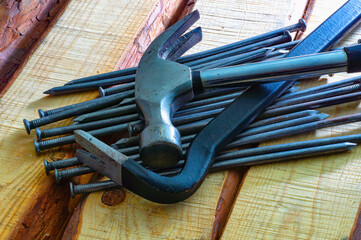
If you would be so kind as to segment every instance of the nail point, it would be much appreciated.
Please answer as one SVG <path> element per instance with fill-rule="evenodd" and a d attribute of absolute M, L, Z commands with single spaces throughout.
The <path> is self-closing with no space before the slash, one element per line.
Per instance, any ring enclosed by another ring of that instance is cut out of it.
<path fill-rule="evenodd" d="M 315 115 L 321 113 L 317 110 L 307 110 L 310 114 L 311 115 Z"/>
<path fill-rule="evenodd" d="M 116 144 L 112 144 L 109 146 L 115 149 L 119 149 L 119 148 Z"/>
<path fill-rule="evenodd" d="M 351 151 L 350 150 L 354 149 L 357 145 L 356 143 L 346 142 L 345 144 L 348 146 L 347 149 L 347 150 Z"/>
<path fill-rule="evenodd" d="M 329 117 L 329 115 L 325 113 L 321 113 L 319 114 L 320 118 L 321 119 L 325 119 Z"/>
<path fill-rule="evenodd" d="M 55 92 L 51 89 L 48 90 L 43 92 L 43 94 L 52 94 Z"/>

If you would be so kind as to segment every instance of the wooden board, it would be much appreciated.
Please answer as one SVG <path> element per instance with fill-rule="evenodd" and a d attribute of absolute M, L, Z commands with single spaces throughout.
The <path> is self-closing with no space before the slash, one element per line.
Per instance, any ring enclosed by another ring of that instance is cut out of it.
<path fill-rule="evenodd" d="M 31 57 L 15 80 L 13 84 L 1 98 L 0 135 L 0 198 L 2 203 L 0 207 L 0 238 L 19 239 L 60 238 L 77 201 L 70 200 L 68 185 L 55 186 L 53 176 L 46 177 L 42 164 L 42 158 L 59 159 L 68 157 L 73 154 L 68 148 L 55 149 L 36 156 L 32 142 L 35 137 L 34 132 L 29 136 L 25 133 L 22 118 L 37 119 L 37 108 L 49 109 L 91 99 L 98 95 L 95 91 L 88 94 L 72 94 L 65 97 L 44 97 L 42 92 L 52 87 L 60 85 L 74 78 L 96 74 L 113 70 L 122 54 L 133 41 L 152 11 L 160 1 L 71 1 L 63 15 L 54 26 L 51 31 Z M 155 16 L 162 14 L 165 28 L 170 22 L 164 12 L 157 12 Z M 145 34 L 152 36 L 157 33 L 150 28 Z M 52 126 L 59 126 L 66 123 L 60 122 Z"/>
<path fill-rule="evenodd" d="M 359 208 L 361 197 L 360 187 L 361 181 L 361 147 L 356 147 L 352 152 L 289 162 L 278 163 L 250 168 L 243 183 L 224 233 L 223 239 L 346 239 L 350 237 Z M 359 122 L 341 126 L 333 127 L 264 144 L 268 145 L 288 142 L 358 133 L 361 126 Z M 315 28 L 346 1 L 335 1 L 317 0 L 308 25 L 308 33 Z M 333 117 L 346 115 L 360 112 L 359 101 L 351 103 L 320 109 L 324 112 L 329 114 Z M 353 75 L 338 74 L 333 77 L 324 78 L 319 81 L 306 81 L 300 86 L 309 87 L 342 79 Z M 357 27 L 341 44 L 348 44 L 356 42 L 361 32 L 361 27 Z"/>
<path fill-rule="evenodd" d="M 89 195 L 81 207 L 77 211 L 69 228 L 72 232 L 66 238 L 87 239 L 91 237 L 97 239 L 211 239 L 212 231 L 219 197 L 225 178 L 225 172 L 221 173 L 210 174 L 198 192 L 187 200 L 178 204 L 168 205 L 160 205 L 144 200 L 125 190 L 125 200 L 116 205 L 109 206 L 102 203 L 103 193 L 94 193 Z M 301 6 L 300 1 L 279 1 L 275 4 L 271 4 L 267 1 L 197 1 L 196 8 L 201 12 L 201 20 L 196 24 L 203 27 L 203 41 L 195 47 L 192 52 L 203 50 L 272 30 L 290 23 L 296 22 L 302 14 L 306 1 Z M 124 193 L 117 192 L 118 197 Z"/>
<path fill-rule="evenodd" d="M 193 1 L 167 0 L 107 1 L 71 1 L 64 14 L 30 58 L 12 85 L 0 100 L 0 197 L 2 201 L 0 208 L 0 239 L 48 239 L 60 238 L 66 228 L 64 239 L 210 239 L 216 215 L 226 199 L 219 199 L 221 191 L 227 189 L 227 172 L 210 174 L 198 192 L 189 199 L 179 204 L 165 205 L 153 204 L 134 195 L 125 190 L 91 194 L 80 203 L 72 216 L 79 199 L 70 200 L 67 185 L 55 185 L 52 177 L 45 177 L 41 160 L 45 158 L 59 159 L 71 156 L 73 152 L 70 146 L 55 149 L 36 156 L 32 144 L 33 132 L 30 137 L 26 135 L 22 123 L 22 118 L 37 119 L 37 108 L 49 109 L 93 98 L 97 95 L 96 91 L 86 94 L 72 94 L 65 97 L 44 97 L 41 92 L 51 87 L 60 85 L 74 78 L 110 71 L 115 68 L 135 65 L 149 42 L 181 15 L 186 4 L 192 5 Z M 238 194 L 222 239 L 359 239 L 361 226 L 360 213 L 361 151 L 358 146 L 353 152 L 284 163 L 253 167 L 248 171 Z M 307 1 L 281 0 L 272 2 L 260 0 L 233 1 L 198 0 L 196 7 L 200 10 L 202 18 L 197 25 L 202 25 L 204 40 L 190 52 L 195 52 L 241 39 L 295 22 L 302 14 Z M 265 145 L 347 134 L 359 133 L 360 123 L 325 129 L 291 138 L 270 142 Z M 334 1 L 318 0 L 316 4 L 308 26 L 308 33 L 346 1 Z M 359 102 L 321 109 L 333 117 L 360 112 Z M 106 196 L 113 200 L 124 195 L 126 199 L 113 206 L 104 204 Z M 355 43 L 360 35 L 359 27 L 343 43 Z M 309 87 L 326 82 L 325 78 L 317 82 L 307 81 L 301 87 Z M 326 81 L 333 81 L 344 78 L 345 74 L 337 74 Z M 59 126 L 70 122 L 64 121 L 52 125 Z M 81 178 L 79 182 L 86 182 L 88 178 Z M 71 215 L 73 219 L 66 225 Z M 235 187 L 232 193 L 238 193 Z M 220 219 L 225 221 L 225 215 Z"/>

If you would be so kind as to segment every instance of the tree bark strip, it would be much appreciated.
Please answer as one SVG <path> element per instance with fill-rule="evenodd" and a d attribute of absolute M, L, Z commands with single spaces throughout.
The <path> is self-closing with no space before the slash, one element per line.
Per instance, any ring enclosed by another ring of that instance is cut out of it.
<path fill-rule="evenodd" d="M 40 43 L 51 27 L 56 21 L 71 0 L 49 0 L 45 1 L 39 0 L 22 1 L 14 0 L 8 0 L 6 1 L 0 1 L 0 98 L 14 79 L 14 74 L 19 67 L 23 64 Z"/>
<path fill-rule="evenodd" d="M 313 11 L 316 1 L 317 0 L 308 0 L 307 4 L 304 11 L 302 18 L 303 19 L 308 23 L 309 20 L 312 14 L 312 9 Z M 301 38 L 303 33 L 302 31 L 298 31 L 295 37 L 295 39 L 299 39 Z"/>
<path fill-rule="evenodd" d="M 40 190 L 35 197 L 33 197 L 27 205 L 24 212 L 19 213 L 21 216 L 9 235 L 7 239 L 61 239 L 65 231 L 64 239 L 75 236 L 79 218 L 83 203 L 81 196 L 77 196 L 74 200 L 70 198 L 69 185 L 65 182 L 61 185 L 57 185 L 54 180 L 54 176 L 50 176 L 44 180 Z M 122 55 L 131 59 L 130 50 L 133 45 L 141 46 L 144 50 L 153 39 L 183 15 L 190 11 L 194 4 L 190 1 L 184 0 L 161 0 L 155 5 L 154 9 L 134 39 L 126 50 Z M 42 30 L 43 34 L 50 30 L 50 16 L 54 16 L 49 13 L 48 17 L 39 14 L 38 18 L 48 22 L 47 27 Z M 92 177 L 88 175 L 75 178 L 75 184 L 83 184 L 88 182 Z M 36 36 L 39 42 L 32 41 L 32 44 L 39 44 L 43 36 L 40 34 Z M 132 53 L 136 55 L 142 55 L 141 51 L 137 50 Z M 32 47 L 27 53 L 34 51 L 36 47 Z M 73 214 L 76 205 L 78 207 L 73 216 Z M 16 74 L 11 78 L 16 79 Z M 14 46 L 10 43 L 8 47 Z M 63 6 L 65 10 L 65 2 Z M 68 223 L 71 218 L 70 225 Z"/>

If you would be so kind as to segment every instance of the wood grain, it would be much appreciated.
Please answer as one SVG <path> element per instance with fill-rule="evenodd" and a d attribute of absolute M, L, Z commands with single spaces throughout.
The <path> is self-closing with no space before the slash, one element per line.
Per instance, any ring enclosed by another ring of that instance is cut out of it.
<path fill-rule="evenodd" d="M 213 227 L 212 239 L 220 239 L 222 235 L 232 210 L 235 202 L 235 198 L 242 186 L 242 182 L 246 176 L 249 167 L 244 167 L 242 168 L 228 171 L 227 177 L 226 177 L 224 186 L 220 195 L 217 207 L 217 210 Z M 302 19 L 304 19 L 306 23 L 308 22 L 314 6 L 315 1 L 309 0 L 306 5 L 304 11 L 302 15 Z M 297 31 L 294 37 L 294 41 L 300 39 L 303 33 L 302 31 Z"/>
<path fill-rule="evenodd" d="M 91 237 L 97 239 L 210 239 L 212 235 L 213 224 L 222 187 L 229 186 L 232 182 L 224 182 L 226 172 L 210 174 L 198 192 L 187 200 L 178 204 L 166 205 L 155 204 L 140 198 L 129 192 L 126 192 L 126 199 L 117 206 L 108 206 L 101 202 L 102 193 L 93 193 L 86 198 L 84 206 L 81 212 L 76 239 L 86 239 Z M 197 26 L 202 26 L 203 32 L 203 40 L 191 52 L 199 51 L 245 38 L 283 26 L 290 22 L 297 22 L 303 11 L 303 7 L 299 10 L 296 6 L 300 1 L 282 1 L 269 9 L 269 3 L 265 1 L 197 1 L 196 8 L 200 10 L 201 18 Z"/>
<path fill-rule="evenodd" d="M 217 204 L 216 212 L 212 230 L 212 239 L 220 239 L 223 233 L 226 224 L 231 213 L 236 196 L 242 185 L 242 181 L 246 175 L 249 168 L 247 167 L 243 167 L 239 169 L 232 169 L 228 171 L 225 179 L 223 185 Z"/>
<path fill-rule="evenodd" d="M 360 147 L 356 147 L 352 152 L 288 162 L 271 164 L 262 166 L 251 167 L 236 200 L 231 216 L 224 232 L 223 239 L 347 239 L 352 229 L 361 199 L 360 185 L 361 181 L 361 175 L 359 170 L 361 166 Z M 349 134 L 359 133 L 360 123 L 354 123 L 346 125 L 328 128 L 268 143 L 262 145 L 267 145 Z M 346 1 L 333 1 L 317 0 L 308 25 L 308 33 L 314 29 Z M 360 112 L 359 102 L 354 102 L 333 107 L 323 108 L 322 111 L 329 114 L 333 117 L 356 113 Z M 354 75 L 338 74 L 333 77 L 329 77 L 318 80 L 304 81 L 301 86 L 305 88 L 353 76 Z M 361 31 L 359 26 L 340 44 L 355 43 Z"/>
<path fill-rule="evenodd" d="M 23 1 L 10 0 L 6 1 L 0 1 L 0 95 L 10 82 L 14 73 L 36 47 L 43 34 L 47 32 L 46 31 L 62 12 L 69 2 L 69 0 L 53 0 L 43 1 L 37 0 Z"/>
<path fill-rule="evenodd" d="M 66 158 L 72 155 L 71 146 L 54 149 L 36 156 L 32 142 L 33 133 L 27 137 L 22 122 L 23 118 L 34 119 L 38 117 L 36 109 L 40 108 L 49 109 L 91 99 L 97 95 L 94 91 L 87 94 L 70 94 L 66 96 L 46 97 L 41 93 L 46 89 L 60 85 L 74 78 L 110 71 L 115 67 L 121 55 L 127 47 L 134 39 L 134 34 L 137 33 L 158 1 L 92 1 L 72 1 L 44 40 L 30 58 L 11 86 L 1 98 L 0 137 L 0 174 L 0 196 L 2 203 L 0 207 L 0 238 L 21 239 L 29 239 L 58 238 L 73 210 L 77 200 L 70 200 L 68 186 L 54 187 L 53 176 L 45 177 L 41 159 L 57 155 Z M 68 122 L 64 121 L 52 125 L 60 126 Z"/>
<path fill-rule="evenodd" d="M 150 15 L 147 21 L 142 28 L 138 33 L 132 42 L 125 50 L 124 54 L 120 58 L 114 70 L 122 69 L 137 66 L 140 59 L 144 52 L 152 41 L 154 39 L 162 32 L 168 27 L 181 18 L 191 12 L 195 4 L 195 0 L 169 0 L 171 1 L 160 0 L 160 4 L 157 4 L 155 8 Z"/>
<path fill-rule="evenodd" d="M 356 216 L 354 224 L 348 238 L 350 240 L 356 240 L 361 239 L 361 219 L 360 215 L 361 209 L 361 205 L 360 205 L 357 213 Z"/>

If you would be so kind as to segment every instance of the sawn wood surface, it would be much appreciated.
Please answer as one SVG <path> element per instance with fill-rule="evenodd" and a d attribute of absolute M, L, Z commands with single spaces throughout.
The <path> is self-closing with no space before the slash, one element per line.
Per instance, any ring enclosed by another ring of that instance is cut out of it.
<path fill-rule="evenodd" d="M 148 44 L 161 32 L 173 22 L 194 7 L 200 11 L 201 19 L 196 25 L 203 28 L 203 41 L 189 52 L 196 52 L 256 35 L 296 22 L 304 14 L 305 6 L 311 2 L 315 5 L 309 20 L 308 29 L 305 35 L 314 29 L 345 1 L 325 0 L 310 1 L 284 0 L 275 1 L 253 0 L 242 1 L 238 0 L 223 1 L 205 0 L 192 1 L 168 0 L 107 1 L 85 0 L 78 1 L 72 0 L 52 28 L 41 41 L 0 99 L 0 200 L 0 239 L 6 239 L 135 239 L 209 239 L 214 238 L 234 239 L 357 239 L 360 233 L 358 222 L 359 207 L 361 202 L 360 147 L 348 153 L 252 167 L 248 171 L 215 173 L 208 175 L 203 185 L 195 195 L 181 203 L 169 205 L 156 204 L 142 199 L 126 190 L 93 193 L 82 198 L 70 199 L 67 182 L 57 187 L 52 176 L 45 176 L 41 159 L 56 160 L 73 156 L 75 146 L 67 146 L 50 150 L 36 156 L 32 141 L 35 137 L 33 131 L 29 137 L 25 132 L 22 122 L 22 118 L 33 119 L 38 118 L 37 109 L 50 109 L 95 98 L 97 91 L 80 94 L 70 94 L 65 96 L 45 97 L 42 92 L 52 87 L 61 85 L 72 79 L 136 65 Z M 272 144 L 348 134 L 359 133 L 359 122 L 342 126 L 329 128 L 268 143 Z M 334 117 L 360 112 L 359 101 L 320 110 Z M 306 81 L 300 85 L 304 88 L 347 77 L 344 73 L 314 81 Z M 361 31 L 359 27 L 347 37 L 343 44 L 356 42 Z M 228 189 L 231 179 L 235 179 L 241 184 Z M 77 183 L 86 183 L 89 177 L 76 178 Z M 67 120 L 50 125 L 59 126 L 71 123 Z M 227 202 L 231 196 L 235 196 L 234 202 Z M 109 197 L 112 204 L 105 204 Z"/>

